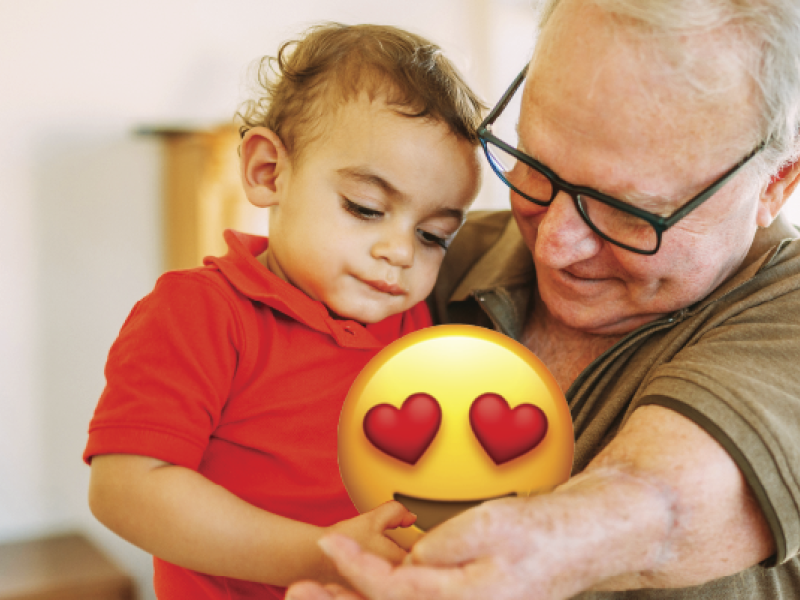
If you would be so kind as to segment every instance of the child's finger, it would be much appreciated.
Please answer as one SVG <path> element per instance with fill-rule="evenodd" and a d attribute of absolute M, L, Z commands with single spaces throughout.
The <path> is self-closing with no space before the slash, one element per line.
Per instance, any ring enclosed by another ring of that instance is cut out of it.
<path fill-rule="evenodd" d="M 417 517 L 399 502 L 392 500 L 381 505 L 374 510 L 374 514 L 377 524 L 381 531 L 388 529 L 393 529 L 399 527 L 407 527 L 414 523 Z"/>
<path fill-rule="evenodd" d="M 417 519 L 417 515 L 409 511 L 404 517 L 400 527 L 408 527 L 415 523 Z"/>

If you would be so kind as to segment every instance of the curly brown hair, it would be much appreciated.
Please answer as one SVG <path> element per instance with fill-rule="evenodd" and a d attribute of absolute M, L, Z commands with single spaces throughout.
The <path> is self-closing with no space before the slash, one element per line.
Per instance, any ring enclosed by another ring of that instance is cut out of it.
<path fill-rule="evenodd" d="M 477 146 L 477 131 L 485 107 L 437 45 L 420 36 L 395 27 L 365 24 L 349 26 L 337 23 L 325 23 L 311 27 L 298 39 L 283 43 L 276 57 L 265 57 L 260 60 L 258 75 L 261 96 L 245 103 L 237 114 L 243 123 L 239 129 L 242 136 L 251 128 L 261 126 L 269 128 L 281 138 L 289 153 L 296 159 L 310 141 L 323 135 L 327 117 L 345 102 L 366 92 L 371 100 L 380 98 L 402 115 L 445 123 L 452 133 Z"/>

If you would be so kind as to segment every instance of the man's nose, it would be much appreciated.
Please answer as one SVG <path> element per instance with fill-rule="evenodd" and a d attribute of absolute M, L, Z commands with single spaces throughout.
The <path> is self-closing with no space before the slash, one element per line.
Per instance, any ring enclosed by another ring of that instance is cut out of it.
<path fill-rule="evenodd" d="M 377 259 L 383 259 L 393 266 L 402 267 L 408 267 L 413 264 L 414 256 L 414 252 L 415 236 L 414 232 L 399 231 L 398 229 L 386 230 L 377 241 L 373 244 L 372 251 L 372 256 Z"/>
<path fill-rule="evenodd" d="M 575 263 L 590 258 L 598 253 L 602 247 L 603 240 L 590 228 L 579 213 L 574 200 L 570 195 L 563 191 L 558 193 L 541 220 L 537 231 L 536 256 L 552 268 L 563 268 Z"/>

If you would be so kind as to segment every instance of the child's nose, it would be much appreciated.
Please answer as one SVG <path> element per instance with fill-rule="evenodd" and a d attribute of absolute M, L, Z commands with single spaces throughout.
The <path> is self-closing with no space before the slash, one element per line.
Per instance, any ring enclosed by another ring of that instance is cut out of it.
<path fill-rule="evenodd" d="M 393 266 L 406 267 L 413 265 L 414 253 L 414 236 L 406 233 L 398 232 L 391 232 L 383 236 L 373 245 L 372 252 L 373 257 L 377 259 L 383 259 Z"/>

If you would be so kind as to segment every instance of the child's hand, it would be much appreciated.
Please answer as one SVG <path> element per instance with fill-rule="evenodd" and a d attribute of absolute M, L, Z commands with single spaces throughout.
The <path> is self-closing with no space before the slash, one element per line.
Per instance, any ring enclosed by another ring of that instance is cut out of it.
<path fill-rule="evenodd" d="M 325 534 L 334 532 L 346 535 L 358 542 L 362 549 L 385 559 L 394 564 L 400 564 L 407 553 L 384 533 L 386 530 L 401 527 L 408 527 L 414 523 L 417 517 L 397 501 L 391 500 L 366 513 L 326 528 Z"/>

